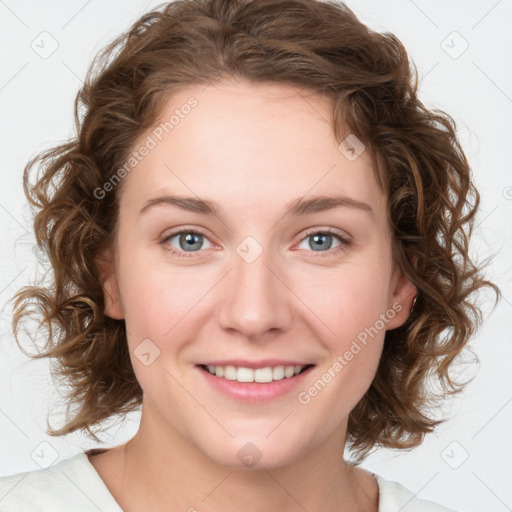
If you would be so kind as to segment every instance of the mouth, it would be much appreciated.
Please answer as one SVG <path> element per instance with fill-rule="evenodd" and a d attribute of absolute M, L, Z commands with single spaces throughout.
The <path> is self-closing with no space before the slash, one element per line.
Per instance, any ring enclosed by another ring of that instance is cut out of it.
<path fill-rule="evenodd" d="M 216 392 L 232 400 L 253 404 L 261 404 L 281 398 L 290 397 L 293 391 L 305 385 L 305 380 L 315 366 L 314 364 L 279 364 L 275 361 L 255 363 L 239 361 L 237 367 L 232 360 L 230 364 L 202 364 L 196 365 L 197 371 L 203 376 L 205 384 Z M 219 361 L 216 363 L 225 363 L 228 361 Z"/>
<path fill-rule="evenodd" d="M 206 364 L 199 364 L 198 367 L 212 376 L 231 381 L 236 381 L 240 383 L 254 383 L 265 384 L 293 378 L 304 373 L 314 366 L 314 364 L 274 365 L 252 368 L 245 366 Z"/>
<path fill-rule="evenodd" d="M 276 399 L 289 399 L 294 391 L 306 385 L 306 380 L 316 365 L 307 362 L 307 359 L 298 360 L 271 358 L 257 360 L 230 358 L 232 359 L 212 360 L 202 361 L 195 365 L 195 369 L 203 378 L 199 380 L 216 393 L 235 401 L 256 404 L 263 404 Z"/>

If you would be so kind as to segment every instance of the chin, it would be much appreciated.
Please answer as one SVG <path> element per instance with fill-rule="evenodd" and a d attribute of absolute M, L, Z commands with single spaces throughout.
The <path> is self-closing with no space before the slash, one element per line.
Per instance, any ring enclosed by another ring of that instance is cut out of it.
<path fill-rule="evenodd" d="M 237 470 L 244 469 L 248 470 L 269 469 L 273 469 L 283 467 L 291 463 L 299 456 L 298 443 L 299 440 L 294 440 L 288 437 L 288 442 L 284 443 L 277 435 L 275 439 L 265 438 L 265 434 L 258 434 L 251 437 L 246 432 L 243 436 L 231 438 L 225 443 L 219 443 L 214 446 L 204 447 L 203 452 L 211 459 L 215 462 L 224 466 Z"/>

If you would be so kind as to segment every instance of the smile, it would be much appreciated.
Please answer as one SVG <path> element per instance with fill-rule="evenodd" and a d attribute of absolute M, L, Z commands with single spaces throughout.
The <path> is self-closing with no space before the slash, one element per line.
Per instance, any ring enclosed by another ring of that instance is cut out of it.
<path fill-rule="evenodd" d="M 294 360 L 273 358 L 256 360 L 234 359 L 206 360 L 195 364 L 195 369 L 203 378 L 199 380 L 204 383 L 214 391 L 231 399 L 248 403 L 264 403 L 281 397 L 290 396 L 298 388 L 304 385 L 304 381 L 317 365 L 306 363 L 309 358 Z"/>
<path fill-rule="evenodd" d="M 293 365 L 286 366 L 282 365 L 261 367 L 255 369 L 242 366 L 224 365 L 200 365 L 202 369 L 210 373 L 211 375 L 229 380 L 244 383 L 268 383 L 293 377 L 299 374 L 312 365 Z"/>

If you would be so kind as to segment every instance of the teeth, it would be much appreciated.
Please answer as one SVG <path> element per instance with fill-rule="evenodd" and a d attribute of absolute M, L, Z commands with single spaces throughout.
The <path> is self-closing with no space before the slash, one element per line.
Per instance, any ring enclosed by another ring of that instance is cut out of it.
<path fill-rule="evenodd" d="M 224 378 L 228 379 L 229 380 L 236 380 L 237 374 L 236 368 L 233 366 L 228 366 L 230 365 L 224 367 Z"/>
<path fill-rule="evenodd" d="M 292 377 L 294 374 L 294 366 L 286 366 L 284 369 L 284 374 L 286 378 Z"/>
<path fill-rule="evenodd" d="M 273 368 L 272 372 L 272 376 L 273 380 L 282 380 L 285 376 L 285 370 L 284 366 L 277 366 Z"/>
<path fill-rule="evenodd" d="M 266 383 L 292 377 L 300 373 L 306 366 L 297 365 L 268 367 L 255 369 L 244 367 L 237 367 L 230 365 L 224 366 L 208 365 L 207 368 L 210 374 L 225 378 L 229 380 L 236 380 L 239 382 L 251 382 Z"/>
<path fill-rule="evenodd" d="M 246 368 L 242 367 L 238 367 L 236 371 L 236 380 L 240 382 L 253 382 L 254 380 L 254 374 L 255 372 L 251 369 Z"/>

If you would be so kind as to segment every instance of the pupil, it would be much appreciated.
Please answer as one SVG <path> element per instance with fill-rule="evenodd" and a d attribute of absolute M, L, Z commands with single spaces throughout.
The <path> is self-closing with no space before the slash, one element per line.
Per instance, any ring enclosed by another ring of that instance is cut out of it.
<path fill-rule="evenodd" d="M 329 249 L 332 244 L 332 239 L 331 235 L 327 234 L 318 234 L 313 236 L 314 242 L 316 245 L 316 247 L 325 248 Z M 331 243 L 324 243 L 326 242 L 321 240 L 325 238 L 326 237 L 331 238 Z"/>
<path fill-rule="evenodd" d="M 180 242 L 183 241 L 185 242 L 185 250 L 192 249 L 194 249 L 194 245 L 195 243 L 198 247 L 195 248 L 200 248 L 201 246 L 201 241 L 198 242 L 196 241 L 201 235 L 196 234 L 192 233 L 188 233 L 183 235 L 180 237 Z"/>

